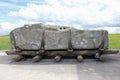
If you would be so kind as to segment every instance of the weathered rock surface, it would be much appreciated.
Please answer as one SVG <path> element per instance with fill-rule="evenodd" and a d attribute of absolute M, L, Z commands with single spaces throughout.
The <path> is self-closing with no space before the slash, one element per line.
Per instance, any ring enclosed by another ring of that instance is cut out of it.
<path fill-rule="evenodd" d="M 71 29 L 72 33 L 71 31 L 72 35 L 71 36 L 72 41 L 71 39 L 72 43 L 72 45 L 74 49 L 93 49 L 101 47 L 103 47 L 107 48 L 108 46 L 108 32 L 104 30 L 83 30 Z"/>
<path fill-rule="evenodd" d="M 41 50 L 39 49 L 43 48 L 47 50 L 65 49 L 68 49 L 69 45 L 70 44 L 71 44 L 73 49 L 95 49 L 101 47 L 108 48 L 108 32 L 104 30 L 80 30 L 73 28 L 71 28 L 63 26 L 52 25 L 38 24 L 33 24 L 31 25 L 24 25 L 24 27 L 18 28 L 14 30 L 10 33 L 11 41 L 11 48 L 13 49 L 30 50 Z"/>

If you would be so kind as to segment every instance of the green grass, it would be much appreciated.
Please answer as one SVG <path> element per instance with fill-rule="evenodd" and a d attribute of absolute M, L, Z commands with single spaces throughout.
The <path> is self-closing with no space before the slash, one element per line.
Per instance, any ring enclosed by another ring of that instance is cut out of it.
<path fill-rule="evenodd" d="M 0 50 L 5 50 L 10 49 L 10 43 L 9 36 L 0 36 Z"/>
<path fill-rule="evenodd" d="M 118 49 L 120 49 L 120 34 L 110 34 L 109 37 L 109 48 Z"/>
<path fill-rule="evenodd" d="M 120 34 L 110 34 L 109 37 L 109 48 L 114 49 L 120 49 Z M 0 50 L 6 50 L 10 49 L 10 43 L 9 36 L 0 36 Z"/>

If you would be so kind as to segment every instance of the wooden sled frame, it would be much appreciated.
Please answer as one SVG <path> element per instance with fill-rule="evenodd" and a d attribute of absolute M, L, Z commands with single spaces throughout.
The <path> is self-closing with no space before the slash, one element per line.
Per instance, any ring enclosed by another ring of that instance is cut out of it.
<path fill-rule="evenodd" d="M 116 54 L 120 51 L 119 50 L 113 49 L 79 49 L 81 50 L 77 49 L 75 50 L 16 50 L 12 51 L 14 50 L 8 51 L 5 52 L 9 55 L 18 55 L 15 59 L 15 61 L 20 61 L 26 57 L 24 56 L 29 56 L 33 57 L 32 60 L 32 61 L 37 62 L 41 60 L 43 56 L 51 56 L 55 58 L 53 59 L 57 62 L 61 61 L 61 58 L 64 56 L 75 56 L 77 59 L 77 61 L 82 62 L 83 60 L 83 56 L 95 56 L 96 59 L 101 61 L 104 62 L 105 60 L 105 54 Z"/>

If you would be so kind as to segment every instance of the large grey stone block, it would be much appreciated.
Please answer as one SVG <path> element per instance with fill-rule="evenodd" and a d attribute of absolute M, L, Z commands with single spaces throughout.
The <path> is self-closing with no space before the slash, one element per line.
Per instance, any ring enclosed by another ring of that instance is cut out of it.
<path fill-rule="evenodd" d="M 69 42 L 71 42 L 72 48 L 75 49 L 90 49 L 103 48 L 108 48 L 108 32 L 104 30 L 81 30 L 64 26 L 53 25 L 39 24 L 33 24 L 29 25 L 26 25 L 20 28 L 18 28 L 14 30 L 10 33 L 11 43 L 11 48 L 13 49 L 30 50 L 41 50 L 42 40 L 44 43 L 44 49 L 49 50 L 53 50 L 68 49 Z M 43 37 L 44 38 L 44 42 L 43 39 Z M 44 32 L 44 36 L 43 34 Z M 71 36 L 70 34 L 71 32 Z"/>
<path fill-rule="evenodd" d="M 103 30 L 85 30 L 71 29 L 72 33 L 71 31 L 72 35 L 71 38 L 72 36 L 72 41 L 71 39 L 72 43 L 72 47 L 75 49 L 94 49 L 102 47 L 107 48 L 108 46 L 108 35 L 107 31 Z"/>
<path fill-rule="evenodd" d="M 30 49 L 35 50 L 41 49 L 40 48 L 42 39 L 42 35 L 43 31 L 41 28 L 35 28 L 37 27 L 32 28 L 28 26 L 26 26 L 21 28 L 15 29 L 15 30 L 11 32 L 11 47 L 14 48 L 23 49 L 28 50 L 32 50 Z"/>
<path fill-rule="evenodd" d="M 68 39 L 69 35 L 69 30 L 55 31 L 47 31 L 46 29 L 45 36 L 45 49 L 49 49 L 48 50 L 52 49 L 56 50 L 54 49 L 68 49 L 68 41 L 69 37 Z"/>

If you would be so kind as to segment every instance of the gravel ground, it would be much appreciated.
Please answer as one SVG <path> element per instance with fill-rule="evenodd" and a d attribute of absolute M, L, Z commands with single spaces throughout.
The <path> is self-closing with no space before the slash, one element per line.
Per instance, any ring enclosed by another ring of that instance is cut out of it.
<path fill-rule="evenodd" d="M 12 58 L 16 57 L 14 56 L 9 55 L 11 56 L 6 55 L 4 51 L 0 51 L 0 80 L 120 80 L 120 51 L 119 54 L 109 55 L 107 55 L 107 61 L 103 63 L 102 62 L 98 62 L 93 59 L 85 59 L 84 62 L 80 63 L 78 62 L 74 59 L 63 59 L 61 62 L 57 63 L 54 62 L 53 59 L 44 59 L 40 62 L 36 63 L 31 62 L 31 60 L 24 61 L 18 62 L 16 62 L 12 61 Z"/>

